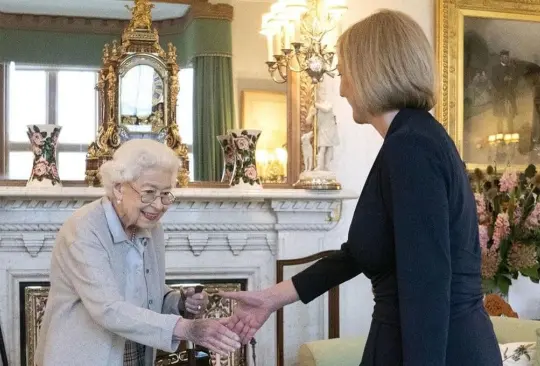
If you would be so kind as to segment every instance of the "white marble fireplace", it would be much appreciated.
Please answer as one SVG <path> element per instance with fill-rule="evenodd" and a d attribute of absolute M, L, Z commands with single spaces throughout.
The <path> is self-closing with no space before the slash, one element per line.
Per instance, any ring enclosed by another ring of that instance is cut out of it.
<path fill-rule="evenodd" d="M 315 192 L 287 189 L 269 189 L 250 191 L 230 189 L 176 189 L 177 202 L 162 220 L 166 233 L 166 266 L 168 279 L 185 280 L 245 280 L 249 290 L 264 288 L 275 283 L 275 259 L 297 258 L 323 250 L 324 234 L 338 223 L 343 200 L 356 198 L 354 194 L 345 191 L 333 192 Z M 33 189 L 18 187 L 0 187 L 0 321 L 5 338 L 10 365 L 18 366 L 21 362 L 21 333 L 21 305 L 20 284 L 48 281 L 50 254 L 56 233 L 63 222 L 73 211 L 104 194 L 100 188 Z M 307 338 L 316 339 L 325 337 L 325 309 L 323 300 L 307 308 L 293 307 L 286 312 L 286 319 L 293 319 L 286 327 L 286 365 L 294 364 L 298 344 Z M 271 318 L 256 336 L 257 366 L 275 366 L 275 319 Z"/>

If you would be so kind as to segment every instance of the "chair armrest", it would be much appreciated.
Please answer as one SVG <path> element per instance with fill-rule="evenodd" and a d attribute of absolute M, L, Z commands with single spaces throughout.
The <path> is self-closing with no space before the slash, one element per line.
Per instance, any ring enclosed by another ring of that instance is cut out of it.
<path fill-rule="evenodd" d="M 366 341 L 366 337 L 354 337 L 352 338 L 341 338 L 308 342 L 300 346 L 298 354 L 298 366 L 358 366 L 361 360 Z"/>

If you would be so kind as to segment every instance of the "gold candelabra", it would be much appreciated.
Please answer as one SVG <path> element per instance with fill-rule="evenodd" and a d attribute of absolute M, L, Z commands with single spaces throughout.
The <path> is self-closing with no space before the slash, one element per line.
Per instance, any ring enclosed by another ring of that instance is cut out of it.
<path fill-rule="evenodd" d="M 341 18 L 347 7 L 344 0 L 278 0 L 271 7 L 271 11 L 263 15 L 261 33 L 266 36 L 268 55 L 266 63 L 269 72 L 273 80 L 277 83 L 286 83 L 288 70 L 295 72 L 304 72 L 308 74 L 313 84 L 320 83 L 325 75 L 333 77 L 336 67 L 334 46 L 340 31 L 340 24 Z"/>

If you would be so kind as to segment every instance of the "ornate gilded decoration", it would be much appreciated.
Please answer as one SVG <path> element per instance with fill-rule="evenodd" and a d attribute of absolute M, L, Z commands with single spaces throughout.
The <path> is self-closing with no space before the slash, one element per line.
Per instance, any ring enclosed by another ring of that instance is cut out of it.
<path fill-rule="evenodd" d="M 183 187 L 187 186 L 189 179 L 189 166 L 187 145 L 183 144 L 176 121 L 176 106 L 179 89 L 178 76 L 179 67 L 176 62 L 177 57 L 175 45 L 169 44 L 167 53 L 160 47 L 158 30 L 152 27 L 151 9 L 155 6 L 148 0 L 134 0 L 134 7 L 128 8 L 132 14 L 132 18 L 122 35 L 120 44 L 115 40 L 109 44 L 105 44 L 102 53 L 103 65 L 99 73 L 96 87 L 99 97 L 100 117 L 97 141 L 89 146 L 87 157 L 86 178 L 87 183 L 92 186 L 100 185 L 98 171 L 101 164 L 110 159 L 122 142 L 129 139 L 134 135 L 150 136 L 168 145 L 179 157 L 182 166 L 178 174 L 178 186 Z M 139 113 L 137 104 L 132 115 L 123 114 L 123 95 L 125 91 L 122 86 L 127 75 L 132 69 L 136 73 L 150 72 L 149 76 L 152 81 L 151 111 L 147 110 Z"/>
<path fill-rule="evenodd" d="M 316 128 L 312 125 L 308 123 L 307 118 L 310 108 L 314 105 L 315 101 L 315 86 L 312 82 L 311 77 L 306 73 L 300 73 L 300 135 L 303 135 L 312 131 L 314 132 L 312 140 L 313 142 L 317 141 L 316 138 Z M 313 156 L 316 156 L 317 152 L 315 143 L 312 143 L 313 149 Z M 302 158 L 301 161 L 301 171 L 304 171 L 305 167 Z"/>
<path fill-rule="evenodd" d="M 37 342 L 45 310 L 45 307 L 49 289 L 44 286 L 29 286 L 24 288 L 24 323 L 25 327 L 21 330 L 25 336 L 25 344 L 27 351 L 26 365 L 34 365 L 34 359 Z"/>
<path fill-rule="evenodd" d="M 242 283 L 238 282 L 229 281 L 226 283 L 210 283 L 204 284 L 205 290 L 208 294 L 209 302 L 205 312 L 201 318 L 225 318 L 231 316 L 236 306 L 236 302 L 229 299 L 224 299 L 217 294 L 221 291 L 226 292 L 239 291 L 243 290 Z M 216 354 L 210 351 L 210 364 L 218 366 L 243 366 L 247 365 L 247 355 L 244 348 L 231 353 L 226 357 L 222 357 L 218 358 Z M 167 365 L 166 360 L 185 359 L 185 352 L 181 351 L 177 353 L 167 355 L 165 352 L 158 352 L 156 366 Z M 182 287 L 182 284 L 173 284 L 168 286 L 179 291 Z"/>
<path fill-rule="evenodd" d="M 151 10 L 155 5 L 147 1 L 139 1 L 135 2 L 135 6 L 131 8 L 126 5 L 126 8 L 132 12 L 132 18 L 128 27 L 133 30 L 136 29 L 145 29 L 151 32 L 152 21 L 151 14 Z"/>

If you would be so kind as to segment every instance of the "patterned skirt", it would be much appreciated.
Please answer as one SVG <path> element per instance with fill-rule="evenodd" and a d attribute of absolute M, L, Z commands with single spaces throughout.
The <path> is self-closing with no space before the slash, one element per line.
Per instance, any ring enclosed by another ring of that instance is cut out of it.
<path fill-rule="evenodd" d="M 126 340 L 124 354 L 123 366 L 145 366 L 145 346 L 129 340 Z"/>

